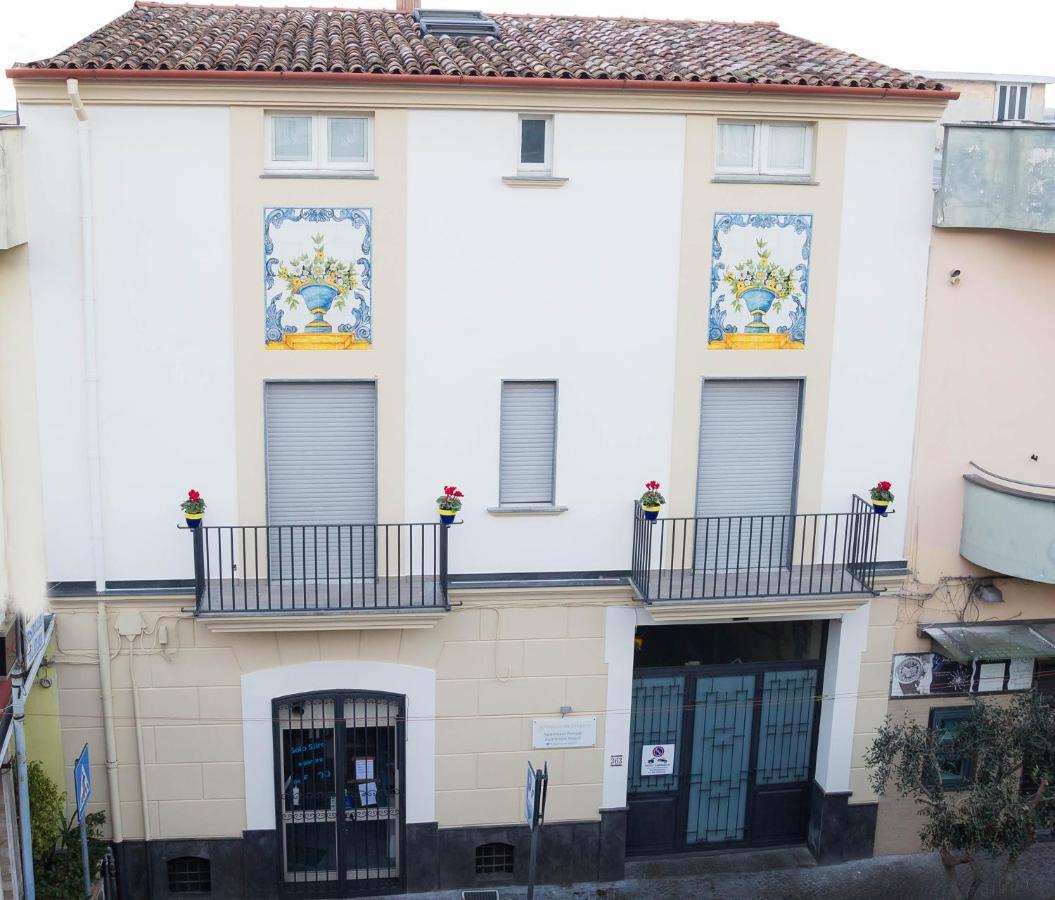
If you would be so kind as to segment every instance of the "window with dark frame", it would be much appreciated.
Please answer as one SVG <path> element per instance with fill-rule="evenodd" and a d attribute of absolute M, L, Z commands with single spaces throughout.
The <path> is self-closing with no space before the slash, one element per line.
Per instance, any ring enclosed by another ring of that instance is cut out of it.
<path fill-rule="evenodd" d="M 972 761 L 969 756 L 952 750 L 952 746 L 961 725 L 973 715 L 973 709 L 968 706 L 947 708 L 935 708 L 931 710 L 929 727 L 937 733 L 939 745 L 937 756 L 938 767 L 943 788 L 954 789 L 963 787 L 969 783 L 972 775 Z"/>
<path fill-rule="evenodd" d="M 175 894 L 211 894 L 211 864 L 209 859 L 200 857 L 186 856 L 167 860 L 167 879 L 169 892 Z"/>
<path fill-rule="evenodd" d="M 512 875 L 514 871 L 514 848 L 511 844 L 500 842 L 494 842 L 477 846 L 475 853 L 475 871 L 477 875 L 491 876 L 500 875 Z"/>

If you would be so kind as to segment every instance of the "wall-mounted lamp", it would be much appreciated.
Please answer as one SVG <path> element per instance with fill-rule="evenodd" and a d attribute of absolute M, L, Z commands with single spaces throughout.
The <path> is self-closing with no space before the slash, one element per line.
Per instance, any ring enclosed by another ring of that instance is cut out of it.
<path fill-rule="evenodd" d="M 960 284 L 962 271 L 958 268 L 950 270 L 949 277 L 950 283 L 955 286 Z"/>

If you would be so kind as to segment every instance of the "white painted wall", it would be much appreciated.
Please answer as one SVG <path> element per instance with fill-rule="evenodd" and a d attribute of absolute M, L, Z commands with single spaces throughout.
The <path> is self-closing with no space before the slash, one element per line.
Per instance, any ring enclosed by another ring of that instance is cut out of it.
<path fill-rule="evenodd" d="M 235 485 L 229 177 L 230 165 L 228 110 L 219 108 L 89 107 L 93 147 L 101 448 L 107 580 L 193 578 L 189 538 L 175 529 L 182 520 L 177 505 L 191 486 L 204 493 L 214 522 L 235 522 Z M 45 507 L 50 581 L 92 580 L 85 439 L 78 184 L 75 118 L 68 106 L 25 106 L 21 109 L 26 126 L 25 169 Z"/>
<path fill-rule="evenodd" d="M 629 566 L 633 500 L 650 477 L 666 482 L 670 457 L 684 137 L 682 117 L 559 113 L 554 126 L 555 174 L 570 180 L 560 189 L 510 188 L 500 179 L 515 172 L 518 122 L 515 112 L 411 111 L 409 119 L 408 176 L 407 420 L 406 493 L 410 520 L 432 520 L 441 485 L 455 483 L 467 494 L 462 517 L 472 525 L 451 535 L 451 571 L 462 573 L 624 569 Z M 556 502 L 570 509 L 558 517 L 494 517 L 485 511 L 498 502 L 500 380 L 505 379 L 559 379 Z"/>
<path fill-rule="evenodd" d="M 403 694 L 406 698 L 406 823 L 435 822 L 435 751 L 436 677 L 432 669 L 390 663 L 355 661 L 323 661 L 304 663 L 257 671 L 242 676 L 242 703 L 245 773 L 246 826 L 248 830 L 272 830 L 276 825 L 274 765 L 272 723 L 272 700 L 289 694 L 328 690 L 364 690 Z"/>
<path fill-rule="evenodd" d="M 892 508 L 907 510 L 920 363 L 932 201 L 930 185 L 934 127 L 926 123 L 849 122 L 848 127 L 845 178 L 823 487 L 822 509 L 843 509 L 852 492 L 867 498 L 867 489 L 880 480 L 891 481 L 896 498 Z M 881 523 L 878 553 L 879 560 L 905 559 L 906 514 L 894 514 Z"/>
<path fill-rule="evenodd" d="M 828 793 L 849 792 L 855 718 L 857 708 L 862 654 L 866 650 L 869 618 L 869 603 L 830 622 L 824 666 L 823 687 L 816 759 L 815 780 Z"/>

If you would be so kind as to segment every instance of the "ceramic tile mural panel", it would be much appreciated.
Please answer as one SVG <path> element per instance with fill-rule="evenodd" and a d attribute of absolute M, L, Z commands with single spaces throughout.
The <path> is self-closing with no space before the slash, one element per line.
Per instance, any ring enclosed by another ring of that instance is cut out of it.
<path fill-rule="evenodd" d="M 372 216 L 369 208 L 282 208 L 264 209 L 265 344 L 269 350 L 343 350 L 369 347 L 372 342 L 372 313 L 371 268 Z"/>
<path fill-rule="evenodd" d="M 708 346 L 713 349 L 759 350 L 784 350 L 803 349 L 805 345 L 807 304 L 813 216 L 809 214 L 759 213 L 723 213 L 715 213 L 712 246 Z"/>

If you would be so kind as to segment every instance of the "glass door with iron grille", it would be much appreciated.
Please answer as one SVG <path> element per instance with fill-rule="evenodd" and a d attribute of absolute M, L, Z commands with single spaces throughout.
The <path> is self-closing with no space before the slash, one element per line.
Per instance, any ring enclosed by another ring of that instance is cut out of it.
<path fill-rule="evenodd" d="M 636 670 L 633 683 L 629 769 L 627 853 L 631 855 L 728 846 L 760 846 L 804 841 L 816 745 L 820 687 L 820 663 L 787 663 Z M 659 745 L 673 758 L 671 772 L 650 773 L 646 756 Z"/>
<path fill-rule="evenodd" d="M 274 702 L 277 796 L 280 849 L 280 879 L 283 895 L 299 897 L 337 897 L 398 891 L 403 884 L 404 858 L 405 711 L 404 697 L 376 692 L 327 692 L 280 698 Z"/>

